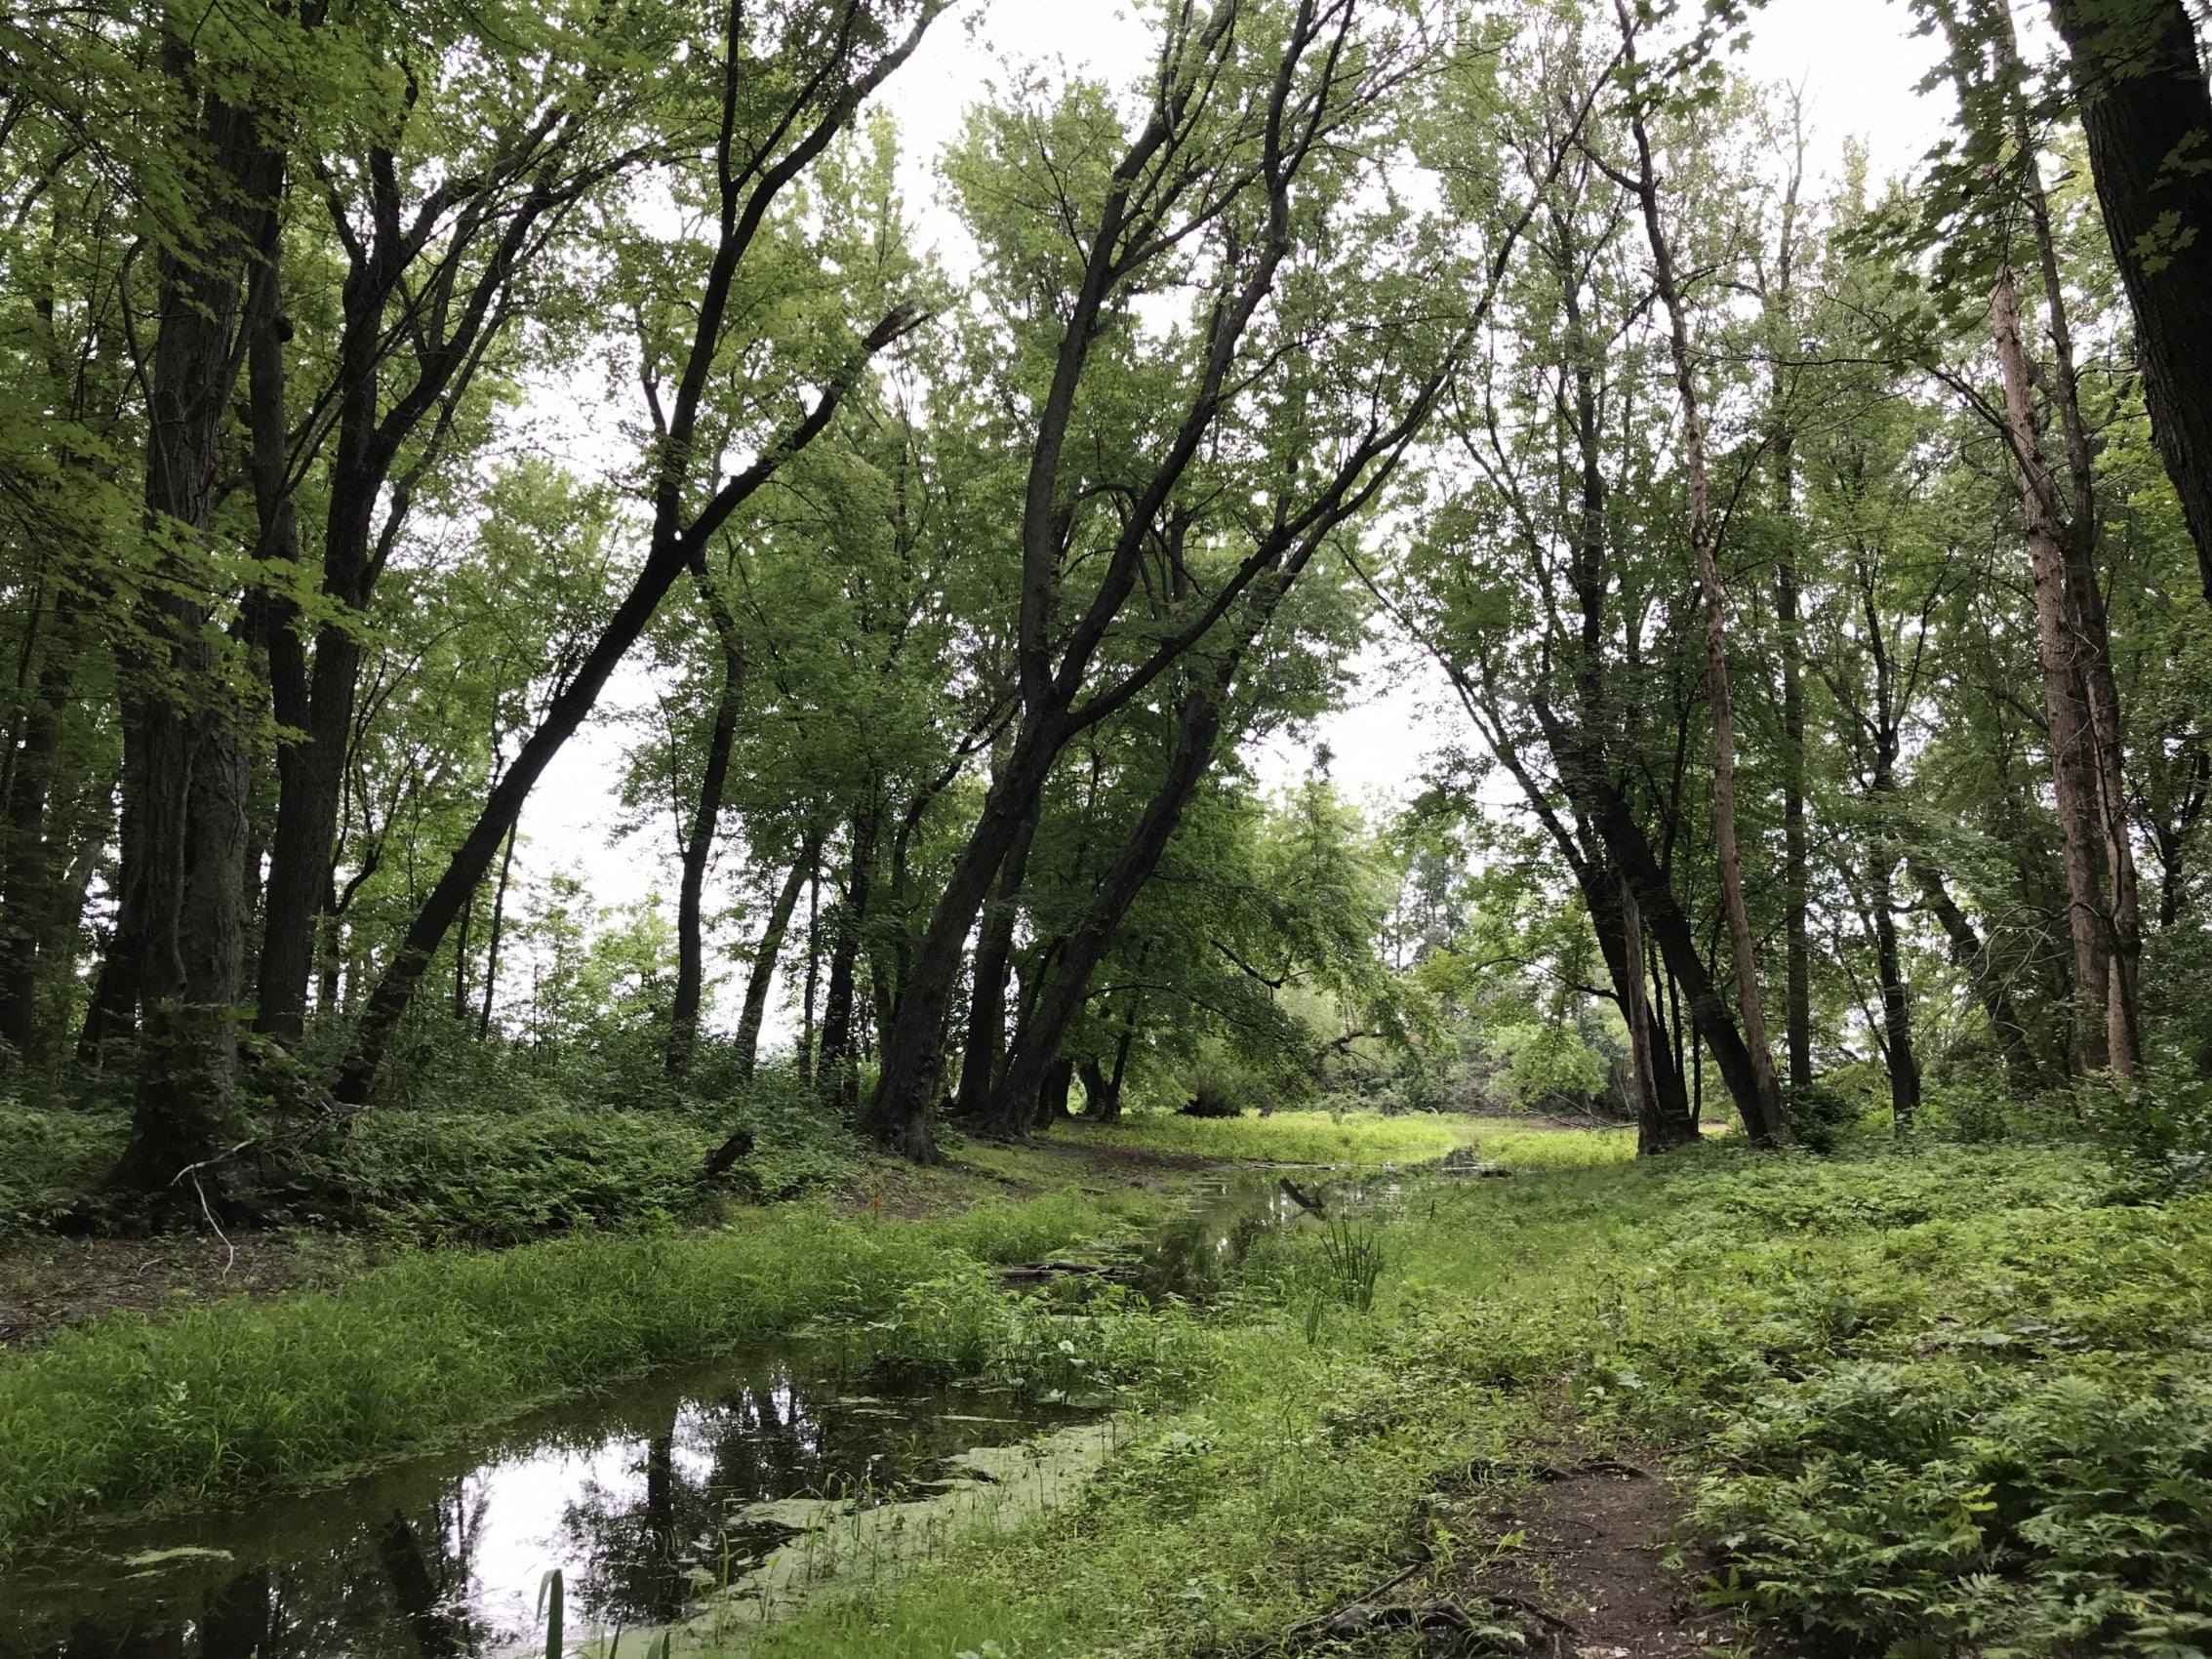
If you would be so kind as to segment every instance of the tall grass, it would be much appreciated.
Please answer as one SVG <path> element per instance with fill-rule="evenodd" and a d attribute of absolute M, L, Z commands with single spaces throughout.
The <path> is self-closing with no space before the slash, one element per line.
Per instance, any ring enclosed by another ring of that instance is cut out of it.
<path fill-rule="evenodd" d="M 261 1304 L 230 1299 L 154 1320 L 120 1314 L 66 1333 L 22 1361 L 0 1368 L 0 1556 L 55 1522 L 97 1507 L 206 1500 L 324 1476 L 345 1467 L 409 1451 L 548 1397 L 830 1316 L 873 1314 L 893 1306 L 905 1287 L 982 1263 L 1030 1259 L 1127 1220 L 1133 1209 L 1070 1193 L 934 1221 L 845 1221 L 805 1206 L 768 1213 L 735 1230 L 688 1236 L 571 1236 L 495 1254 L 452 1251 L 411 1256 L 329 1293 L 303 1293 Z"/>

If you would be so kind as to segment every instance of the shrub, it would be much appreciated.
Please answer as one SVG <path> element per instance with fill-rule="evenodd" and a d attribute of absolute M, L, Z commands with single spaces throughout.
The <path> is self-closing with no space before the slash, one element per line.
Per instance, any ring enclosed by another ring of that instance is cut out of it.
<path fill-rule="evenodd" d="M 2212 1080 L 2154 1067 L 2148 1070 L 2129 1086 L 2105 1082 L 2083 1086 L 2083 1113 L 2111 1161 L 2125 1194 L 2157 1199 L 2212 1187 Z"/>
<path fill-rule="evenodd" d="M 707 1143 L 696 1126 L 667 1114 L 550 1107 L 506 1113 L 383 1110 L 360 1115 L 341 1146 L 302 1158 L 302 1173 L 342 1194 L 344 1211 L 358 1224 L 426 1243 L 506 1245 L 580 1228 L 656 1228 L 696 1214 L 704 1197 L 701 1175 Z"/>
<path fill-rule="evenodd" d="M 1239 1117 L 1243 1114 L 1244 1107 L 1220 1080 L 1210 1077 L 1202 1077 L 1194 1084 L 1189 1098 L 1179 1110 L 1181 1114 L 1193 1117 L 1217 1119 Z"/>
<path fill-rule="evenodd" d="M 9 1100 L 0 1102 L 0 1241 L 47 1229 L 64 1200 L 97 1187 L 120 1155 L 129 1129 L 124 1113 L 108 1110 L 22 1107 Z"/>

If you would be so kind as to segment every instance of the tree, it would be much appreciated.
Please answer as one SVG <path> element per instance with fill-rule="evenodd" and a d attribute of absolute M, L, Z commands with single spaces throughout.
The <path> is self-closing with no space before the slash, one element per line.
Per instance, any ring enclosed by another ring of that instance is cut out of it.
<path fill-rule="evenodd" d="M 615 668 L 635 644 L 671 586 L 731 516 L 825 428 L 872 357 L 911 329 L 917 318 L 904 303 L 895 303 L 857 344 L 842 344 L 810 409 L 758 431 L 756 459 L 727 481 L 713 482 L 700 428 L 710 380 L 738 346 L 723 334 L 733 285 L 777 198 L 847 125 L 866 97 L 911 54 L 938 9 L 921 0 L 904 36 L 887 32 L 902 7 L 876 11 L 853 0 L 828 17 L 791 20 L 771 84 L 789 87 L 763 111 L 751 106 L 746 67 L 754 43 L 734 6 L 723 38 L 717 113 L 711 126 L 713 234 L 689 346 L 682 353 L 673 399 L 664 408 L 659 390 L 661 363 L 648 362 L 646 385 L 655 429 L 651 546 L 629 589 L 486 802 L 474 826 L 411 925 L 365 1009 L 338 1085 L 342 1100 L 365 1102 L 389 1039 L 437 946 L 477 887 L 541 773 L 587 714 Z"/>

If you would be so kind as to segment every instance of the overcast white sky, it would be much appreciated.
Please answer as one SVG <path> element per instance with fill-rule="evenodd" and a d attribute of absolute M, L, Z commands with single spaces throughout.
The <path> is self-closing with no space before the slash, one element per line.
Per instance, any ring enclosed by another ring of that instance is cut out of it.
<path fill-rule="evenodd" d="M 1931 41 L 1913 37 L 1904 0 L 1771 0 L 1753 20 L 1749 48 L 1734 61 L 1752 78 L 1803 88 L 1810 130 L 1810 164 L 1817 177 L 1832 177 L 1848 140 L 1866 142 L 1877 177 L 1909 172 L 1938 136 L 1946 116 L 1941 101 L 1920 100 L 1912 90 L 1935 60 Z M 959 231 L 938 194 L 934 158 L 957 131 L 965 109 L 985 97 L 1006 61 L 1054 62 L 1123 83 L 1144 68 L 1147 34 L 1132 8 L 1106 0 L 970 0 L 935 26 L 914 59 L 896 75 L 879 100 L 898 119 L 905 148 L 907 203 L 928 235 L 956 256 Z M 610 844 L 621 738 L 603 712 L 556 760 L 526 809 L 519 866 L 527 872 L 578 869 L 602 905 L 628 904 L 653 889 L 673 892 L 672 845 L 666 833 Z M 1323 720 L 1306 744 L 1278 742 L 1255 758 L 1264 779 L 1284 781 L 1307 768 L 1314 742 L 1329 745 L 1335 780 L 1356 795 L 1404 796 L 1416 786 L 1427 755 L 1445 740 L 1431 718 L 1447 718 L 1441 683 L 1407 653 L 1378 646 L 1363 664 L 1361 702 Z M 642 690 L 635 677 L 625 676 L 631 698 Z"/>

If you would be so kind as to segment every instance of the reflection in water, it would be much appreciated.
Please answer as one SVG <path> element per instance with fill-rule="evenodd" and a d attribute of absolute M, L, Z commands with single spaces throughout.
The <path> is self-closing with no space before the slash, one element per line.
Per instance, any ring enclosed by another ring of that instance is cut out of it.
<path fill-rule="evenodd" d="M 20 1565 L 0 1582 L 0 1655 L 7 1659 L 443 1659 L 532 1652 L 538 1586 L 548 1567 L 564 1570 L 572 1631 L 638 1629 L 680 1618 L 704 1589 L 739 1576 L 792 1536 L 793 1527 L 735 1513 L 767 1498 L 850 1497 L 876 1504 L 938 1487 L 956 1453 L 1018 1439 L 1077 1415 L 1062 1407 L 1015 1405 L 1002 1396 L 953 1389 L 885 1397 L 853 1395 L 834 1373 L 782 1358 L 626 1386 L 624 1402 L 548 1415 L 517 1429 L 506 1449 L 478 1462 L 424 1463 L 305 1499 L 280 1499 L 248 1514 L 192 1517 L 121 1534 L 91 1534 Z"/>
<path fill-rule="evenodd" d="M 0 1577 L 0 1659 L 503 1659 L 543 1649 L 535 1598 L 548 1568 L 564 1571 L 571 1631 L 579 1637 L 667 1624 L 696 1607 L 704 1591 L 739 1580 L 794 1536 L 791 1498 L 843 1499 L 863 1509 L 945 1491 L 974 1449 L 1009 1444 L 1086 1414 L 974 1390 L 894 1391 L 877 1381 L 860 1396 L 825 1354 L 793 1350 L 624 1384 L 619 1401 L 586 1401 L 517 1423 L 499 1442 L 463 1457 L 423 1459 L 331 1491 L 116 1531 L 81 1533 Z M 1230 1189 L 1148 1240 L 1138 1276 L 1147 1293 L 1202 1297 L 1218 1287 L 1261 1232 L 1283 1222 L 1288 1204 L 1267 1181 Z"/>

